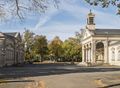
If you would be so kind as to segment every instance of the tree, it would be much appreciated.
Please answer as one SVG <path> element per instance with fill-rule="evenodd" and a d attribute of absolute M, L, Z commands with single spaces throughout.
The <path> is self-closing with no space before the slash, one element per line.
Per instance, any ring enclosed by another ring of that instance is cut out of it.
<path fill-rule="evenodd" d="M 0 18 L 16 17 L 19 17 L 21 19 L 25 17 L 25 15 L 32 12 L 43 13 L 47 10 L 48 10 L 48 9 L 51 5 L 51 4 L 56 7 L 58 8 L 58 4 L 60 3 L 60 0 L 0 0 Z M 118 14 L 120 14 L 120 2 L 119 2 L 120 0 L 83 0 L 85 1 L 91 5 L 97 6 L 99 5 L 103 7 L 104 8 L 105 8 L 111 5 L 116 6 L 114 7 L 118 8 Z"/>
<path fill-rule="evenodd" d="M 74 62 L 73 61 L 76 59 L 81 59 L 81 47 L 80 43 L 79 43 L 77 38 L 72 38 L 72 37 L 64 41 L 63 46 L 64 51 L 64 55 L 66 59 L 66 60 Z"/>
<path fill-rule="evenodd" d="M 81 40 L 82 36 L 80 32 L 76 32 L 75 35 L 76 41 L 80 44 L 81 44 Z"/>
<path fill-rule="evenodd" d="M 91 5 L 98 6 L 99 5 L 103 7 L 101 8 L 106 8 L 110 6 L 111 5 L 116 6 L 114 7 L 118 8 L 118 10 L 117 14 L 120 14 L 120 0 L 84 0 Z"/>
<path fill-rule="evenodd" d="M 33 47 L 33 51 L 35 51 L 36 55 L 40 55 L 40 57 L 41 63 L 44 59 L 44 57 L 47 53 L 48 48 L 47 45 L 47 40 L 45 36 L 41 35 L 36 35 L 34 39 L 35 43 L 34 41 Z"/>
<path fill-rule="evenodd" d="M 26 60 L 31 60 L 32 56 L 33 56 L 32 53 L 32 47 L 34 39 L 33 35 L 34 37 L 34 33 L 27 29 L 25 29 L 25 32 L 23 34 L 23 43 L 25 46 L 25 56 Z"/>
<path fill-rule="evenodd" d="M 5 17 L 5 18 L 9 16 L 7 15 L 11 16 L 16 17 L 16 16 L 20 18 L 20 19 L 24 17 L 24 15 L 32 11 L 35 12 L 40 12 L 38 13 L 44 12 L 49 8 L 50 4 L 52 4 L 56 7 L 57 7 L 57 3 L 59 3 L 58 0 L 0 0 L 0 17 L 3 17 L 1 18 Z"/>
<path fill-rule="evenodd" d="M 63 43 L 61 39 L 60 41 L 60 39 L 57 35 L 50 43 L 48 46 L 49 47 L 50 55 L 53 55 L 55 58 L 55 60 L 58 60 L 58 58 L 62 57 L 63 52 L 62 45 Z"/>

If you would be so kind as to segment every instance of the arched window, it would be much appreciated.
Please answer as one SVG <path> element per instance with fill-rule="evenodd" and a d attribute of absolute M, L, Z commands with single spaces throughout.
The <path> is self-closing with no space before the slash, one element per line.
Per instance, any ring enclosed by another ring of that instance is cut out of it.
<path fill-rule="evenodd" d="M 98 42 L 96 45 L 96 61 L 101 62 L 105 61 L 104 60 L 104 44 L 102 42 Z"/>
<path fill-rule="evenodd" d="M 117 60 L 120 61 L 120 49 L 118 52 L 118 56 Z"/>
<path fill-rule="evenodd" d="M 112 48 L 111 52 L 113 53 L 111 53 L 112 57 L 112 61 L 115 61 L 115 48 Z"/>
<path fill-rule="evenodd" d="M 116 52 L 112 51 L 112 61 L 115 61 L 115 53 Z"/>

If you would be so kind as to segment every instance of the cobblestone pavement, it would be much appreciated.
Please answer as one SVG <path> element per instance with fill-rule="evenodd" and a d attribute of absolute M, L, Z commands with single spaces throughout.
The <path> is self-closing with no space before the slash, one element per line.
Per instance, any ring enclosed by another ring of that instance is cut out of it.
<path fill-rule="evenodd" d="M 8 67 L 0 68 L 0 88 L 23 88 L 27 85 L 31 83 L 33 83 L 41 81 L 44 83 L 45 87 L 46 88 L 120 88 L 120 68 L 115 66 L 106 66 L 88 67 L 82 67 L 74 65 L 66 64 L 33 64 L 29 65 L 25 65 L 20 67 Z"/>

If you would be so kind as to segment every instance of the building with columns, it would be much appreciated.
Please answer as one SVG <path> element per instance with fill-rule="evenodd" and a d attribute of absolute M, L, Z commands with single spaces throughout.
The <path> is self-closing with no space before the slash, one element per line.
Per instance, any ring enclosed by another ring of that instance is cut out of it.
<path fill-rule="evenodd" d="M 87 17 L 87 24 L 85 28 L 81 30 L 82 34 L 82 63 L 86 65 L 92 64 L 90 65 L 102 64 L 107 63 L 105 64 L 116 65 L 120 65 L 120 29 L 108 29 L 100 28 L 96 28 L 94 20 L 95 16 L 95 14 L 90 11 L 90 12 Z"/>
<path fill-rule="evenodd" d="M 14 65 L 15 64 L 19 64 L 24 62 L 24 45 L 22 43 L 22 39 L 21 38 L 20 33 L 16 32 L 8 33 L 4 33 L 0 32 L 0 67 Z"/>

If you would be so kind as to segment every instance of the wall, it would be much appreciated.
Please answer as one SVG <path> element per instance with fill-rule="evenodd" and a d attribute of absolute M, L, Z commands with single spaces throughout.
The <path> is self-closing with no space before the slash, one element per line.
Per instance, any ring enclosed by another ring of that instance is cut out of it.
<path fill-rule="evenodd" d="M 0 67 L 2 67 L 4 63 L 4 62 L 3 59 L 4 61 L 3 56 L 3 44 L 4 40 L 2 39 L 0 39 Z"/>
<path fill-rule="evenodd" d="M 15 47 L 14 42 L 12 39 L 7 38 L 5 44 L 5 65 L 9 66 L 14 64 L 14 45 Z"/>
<path fill-rule="evenodd" d="M 114 43 L 109 46 L 109 64 L 112 65 L 119 65 L 120 67 L 120 42 L 116 43 L 117 44 Z M 116 41 L 111 41 L 114 42 Z"/>

